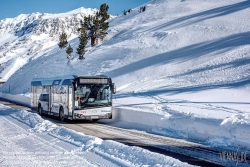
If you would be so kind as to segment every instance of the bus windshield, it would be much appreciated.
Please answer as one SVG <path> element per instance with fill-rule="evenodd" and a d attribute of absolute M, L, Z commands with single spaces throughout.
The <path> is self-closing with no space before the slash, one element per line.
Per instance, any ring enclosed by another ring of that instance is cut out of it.
<path fill-rule="evenodd" d="M 75 92 L 75 109 L 79 108 L 99 106 L 106 106 L 111 105 L 112 95 L 111 89 L 110 85 L 104 84 L 91 84 L 93 85 L 88 84 L 86 85 L 78 85 Z"/>

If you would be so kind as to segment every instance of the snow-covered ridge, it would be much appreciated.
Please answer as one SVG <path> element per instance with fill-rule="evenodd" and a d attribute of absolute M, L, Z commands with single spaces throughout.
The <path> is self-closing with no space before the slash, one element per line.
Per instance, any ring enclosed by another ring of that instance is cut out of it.
<path fill-rule="evenodd" d="M 27 63 L 40 56 L 42 56 L 38 54 L 48 49 L 52 46 L 56 45 L 58 41 L 58 37 L 60 32 L 64 31 L 68 34 L 69 40 L 75 38 L 78 34 L 77 30 L 80 25 L 80 20 L 83 20 L 84 16 L 93 15 L 96 13 L 97 9 L 94 9 L 82 7 L 66 13 L 56 14 L 52 14 L 46 13 L 42 14 L 37 12 L 38 13 L 26 14 L 21 14 L 15 18 L 11 18 L 5 19 L 0 21 L 0 63 L 1 65 L 0 70 L 0 74 L 2 78 L 7 79 L 17 70 Z"/>
<path fill-rule="evenodd" d="M 93 15 L 97 10 L 98 9 L 94 9 L 81 7 L 81 8 L 76 9 L 65 13 L 56 14 L 44 13 L 43 14 L 38 12 L 30 14 L 21 14 L 14 18 L 8 18 L 0 21 L 0 34 L 4 36 L 4 33 L 18 33 L 17 35 L 21 36 L 30 32 L 32 32 L 33 28 L 35 28 L 35 32 L 33 33 L 37 33 L 37 34 L 42 32 L 46 33 L 50 33 L 50 35 L 54 35 L 59 33 L 63 30 L 67 30 L 66 28 L 72 27 L 79 24 L 79 20 L 83 19 L 83 17 L 89 15 Z M 54 27 L 58 27 L 57 29 L 58 31 L 49 31 Z M 60 24 L 60 22 L 62 23 L 64 24 Z"/>

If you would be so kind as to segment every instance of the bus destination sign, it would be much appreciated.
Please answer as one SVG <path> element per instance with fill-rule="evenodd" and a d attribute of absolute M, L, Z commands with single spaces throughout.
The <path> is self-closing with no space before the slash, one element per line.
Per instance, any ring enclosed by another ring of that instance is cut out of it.
<path fill-rule="evenodd" d="M 108 79 L 104 78 L 80 78 L 79 81 L 80 84 L 108 84 Z"/>

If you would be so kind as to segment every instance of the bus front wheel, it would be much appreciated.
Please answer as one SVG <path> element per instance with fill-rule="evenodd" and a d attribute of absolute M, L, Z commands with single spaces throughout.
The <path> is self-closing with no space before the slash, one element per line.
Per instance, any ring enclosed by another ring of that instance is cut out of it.
<path fill-rule="evenodd" d="M 43 115 L 42 112 L 42 108 L 40 104 L 38 106 L 38 113 L 41 117 Z"/>
<path fill-rule="evenodd" d="M 64 116 L 64 112 L 63 107 L 60 107 L 59 113 L 59 117 L 60 121 L 64 122 L 65 120 Z"/>

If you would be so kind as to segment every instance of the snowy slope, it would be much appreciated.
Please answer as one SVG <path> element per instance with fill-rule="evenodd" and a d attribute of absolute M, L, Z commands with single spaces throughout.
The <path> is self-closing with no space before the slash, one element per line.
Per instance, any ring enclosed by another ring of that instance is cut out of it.
<path fill-rule="evenodd" d="M 146 12 L 138 13 L 139 6 L 126 16 L 122 15 L 110 21 L 109 33 L 104 43 L 92 48 L 88 47 L 89 52 L 85 55 L 86 59 L 82 61 L 78 61 L 75 53 L 72 62 L 67 61 L 65 51 L 61 50 L 56 46 L 51 48 L 46 52 L 39 52 L 40 57 L 31 61 L 12 75 L 6 84 L 0 87 L 1 92 L 8 93 L 10 85 L 12 94 L 25 94 L 29 96 L 31 78 L 57 76 L 71 74 L 93 75 L 104 74 L 112 77 L 117 86 L 118 91 L 114 100 L 116 111 L 120 116 L 113 122 L 114 126 L 125 126 L 131 128 L 138 128 L 160 134 L 194 140 L 218 147 L 227 146 L 250 148 L 248 128 L 250 128 L 250 98 L 249 94 L 250 86 L 250 24 L 249 20 L 250 6 L 250 0 L 232 0 L 224 1 L 212 0 L 208 1 L 192 0 L 179 1 L 173 0 L 156 0 L 146 4 Z M 69 42 L 76 49 L 79 39 L 75 38 Z"/>

